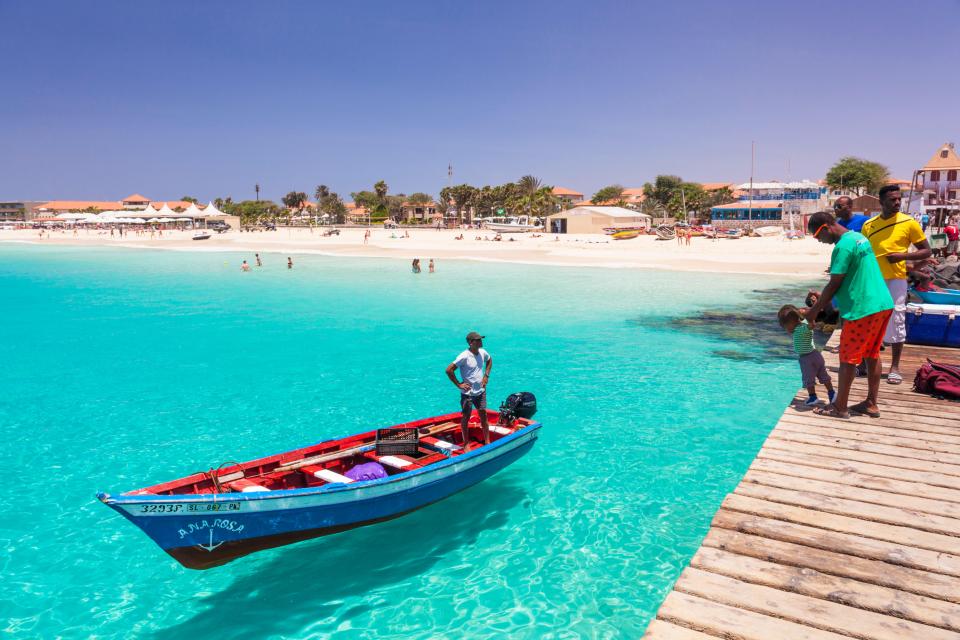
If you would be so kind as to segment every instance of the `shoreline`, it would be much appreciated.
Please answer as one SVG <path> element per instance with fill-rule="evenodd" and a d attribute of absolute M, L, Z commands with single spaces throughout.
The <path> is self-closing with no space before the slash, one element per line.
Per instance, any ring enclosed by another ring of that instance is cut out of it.
<path fill-rule="evenodd" d="M 193 231 L 164 231 L 164 237 L 151 239 L 145 236 L 121 238 L 93 230 L 80 230 L 75 238 L 71 231 L 46 233 L 42 239 L 36 230 L 0 231 L 0 243 L 66 247 L 111 247 L 138 250 L 250 253 L 277 254 L 364 258 L 457 260 L 542 266 L 585 267 L 786 276 L 804 278 L 821 275 L 829 259 L 829 248 L 808 239 L 791 241 L 770 237 L 713 240 L 694 237 L 690 246 L 683 246 L 674 241 L 659 241 L 652 235 L 618 242 L 602 235 L 554 235 L 504 234 L 501 242 L 474 239 L 493 236 L 486 230 L 412 230 L 409 237 L 402 237 L 404 229 L 388 230 L 373 228 L 369 244 L 363 244 L 364 228 L 341 229 L 341 235 L 325 237 L 319 231 L 297 228 L 266 232 L 231 232 L 202 241 L 192 241 Z M 462 232 L 465 240 L 454 239 Z"/>

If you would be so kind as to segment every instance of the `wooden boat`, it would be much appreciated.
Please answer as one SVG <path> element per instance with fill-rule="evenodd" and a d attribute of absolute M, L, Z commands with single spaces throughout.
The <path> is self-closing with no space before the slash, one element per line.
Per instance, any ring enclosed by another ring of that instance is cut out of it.
<path fill-rule="evenodd" d="M 647 227 L 642 225 L 635 226 L 618 226 L 602 228 L 605 235 L 613 235 L 620 232 L 627 231 L 637 231 L 641 233 L 646 231 Z"/>
<path fill-rule="evenodd" d="M 659 240 L 672 240 L 676 238 L 676 233 L 674 229 L 666 225 L 659 225 L 656 231 L 656 234 Z"/>
<path fill-rule="evenodd" d="M 616 240 L 622 240 L 635 238 L 639 236 L 642 231 L 638 229 L 634 229 L 630 230 L 624 230 L 613 233 L 611 237 Z"/>
<path fill-rule="evenodd" d="M 458 412 L 340 438 L 243 463 L 235 463 L 118 495 L 99 493 L 98 498 L 144 531 L 160 547 L 187 568 L 204 569 L 223 564 L 256 551 L 281 546 L 395 518 L 445 498 L 487 478 L 519 459 L 534 446 L 541 424 L 526 418 L 516 418 L 498 426 L 499 412 L 488 410 L 491 444 L 464 451 Z M 371 479 L 351 479 L 356 467 L 372 463 L 382 477 Z M 483 442 L 477 414 L 470 419 L 470 440 Z M 395 433 L 406 434 L 406 454 L 396 454 L 398 443 L 388 438 Z"/>
<path fill-rule="evenodd" d="M 740 229 L 729 229 L 721 231 L 717 236 L 721 238 L 734 239 L 740 239 L 743 235 L 743 231 Z"/>

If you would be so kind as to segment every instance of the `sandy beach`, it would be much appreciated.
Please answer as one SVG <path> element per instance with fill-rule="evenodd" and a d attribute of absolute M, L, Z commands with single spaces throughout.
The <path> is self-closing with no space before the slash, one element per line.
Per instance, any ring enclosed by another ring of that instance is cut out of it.
<path fill-rule="evenodd" d="M 419 256 L 425 265 L 430 258 L 440 261 L 453 259 L 551 265 L 617 268 L 648 268 L 691 271 L 787 275 L 805 277 L 821 275 L 829 259 L 830 247 L 810 239 L 790 240 L 774 237 L 712 240 L 698 237 L 692 239 L 690 246 L 681 246 L 675 241 L 658 241 L 654 235 L 619 241 L 601 235 L 503 234 L 503 241 L 484 240 L 495 235 L 482 229 L 465 231 L 413 229 L 404 238 L 404 230 L 371 229 L 370 243 L 364 244 L 364 228 L 342 229 L 339 235 L 323 236 L 321 231 L 302 228 L 282 228 L 276 231 L 229 232 L 201 241 L 192 241 L 193 231 L 164 231 L 162 238 L 131 234 L 111 237 L 109 231 L 88 230 L 43 232 L 42 238 L 37 230 L 0 230 L 0 242 L 17 242 L 64 246 L 103 246 L 168 250 L 249 252 L 251 261 L 254 253 L 315 254 L 348 257 L 372 257 L 408 260 Z M 464 240 L 456 239 L 462 232 Z"/>

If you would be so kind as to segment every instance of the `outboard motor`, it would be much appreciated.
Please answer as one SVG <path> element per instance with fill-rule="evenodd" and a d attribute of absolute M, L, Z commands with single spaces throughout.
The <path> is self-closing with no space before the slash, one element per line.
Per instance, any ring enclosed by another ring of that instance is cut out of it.
<path fill-rule="evenodd" d="M 537 410 L 537 402 L 533 393 L 529 392 L 518 392 L 510 395 L 500 406 L 500 413 L 499 424 L 510 425 L 518 418 L 530 419 L 534 416 Z"/>

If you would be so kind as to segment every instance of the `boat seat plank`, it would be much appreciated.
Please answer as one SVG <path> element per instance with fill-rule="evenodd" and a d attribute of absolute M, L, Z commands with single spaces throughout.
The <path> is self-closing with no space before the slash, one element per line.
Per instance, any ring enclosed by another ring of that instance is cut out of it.
<path fill-rule="evenodd" d="M 270 489 L 245 478 L 243 478 L 227 483 L 227 485 L 232 491 L 247 492 L 261 492 L 270 491 Z"/>
<path fill-rule="evenodd" d="M 508 435 L 514 432 L 512 429 L 498 425 L 489 425 L 489 431 L 502 435 Z"/>
<path fill-rule="evenodd" d="M 401 457 L 392 455 L 376 456 L 376 460 L 384 465 L 400 470 L 415 466 L 414 462 L 408 459 Z"/>
<path fill-rule="evenodd" d="M 346 484 L 354 482 L 353 479 L 329 469 L 320 469 L 312 472 L 313 476 L 328 483 L 342 483 Z"/>
<path fill-rule="evenodd" d="M 420 437 L 420 443 L 434 449 L 448 451 L 450 452 L 463 450 L 461 446 L 447 441 L 432 437 Z"/>

